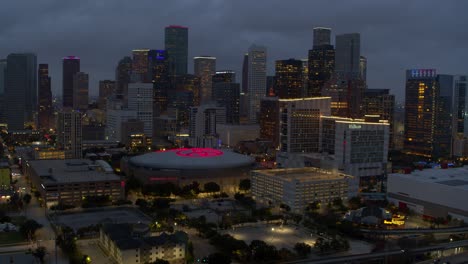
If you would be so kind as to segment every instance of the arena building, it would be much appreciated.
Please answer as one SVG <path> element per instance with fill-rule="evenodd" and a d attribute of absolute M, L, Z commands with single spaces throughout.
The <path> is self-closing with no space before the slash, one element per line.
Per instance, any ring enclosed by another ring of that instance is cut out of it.
<path fill-rule="evenodd" d="M 452 218 L 468 221 L 468 205 L 466 201 L 468 197 L 468 166 L 444 169 L 432 169 L 418 170 L 414 171 L 410 174 L 389 174 L 388 178 L 387 189 L 388 200 L 394 203 L 401 208 L 407 208 L 418 214 L 427 218 L 446 217 L 450 214 Z"/>
<path fill-rule="evenodd" d="M 249 173 L 253 166 L 254 158 L 249 156 L 236 153 L 229 150 L 225 150 L 208 148 L 182 148 L 165 151 L 160 151 L 137 156 L 125 161 L 122 167 L 128 176 L 134 176 L 146 184 L 171 182 L 179 186 L 183 186 L 197 182 L 202 186 L 208 182 L 215 182 L 220 185 L 221 191 L 228 192 L 233 192 L 237 191 L 240 180 L 250 178 Z"/>

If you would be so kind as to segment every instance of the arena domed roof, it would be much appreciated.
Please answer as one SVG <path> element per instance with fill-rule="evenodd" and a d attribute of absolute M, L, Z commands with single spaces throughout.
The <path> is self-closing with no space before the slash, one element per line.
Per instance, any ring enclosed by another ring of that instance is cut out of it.
<path fill-rule="evenodd" d="M 130 164 L 135 166 L 156 169 L 220 169 L 242 167 L 248 166 L 254 163 L 254 158 L 249 156 L 236 153 L 229 150 L 225 150 L 208 148 L 180 148 L 164 151 L 160 151 L 137 156 L 130 159 Z"/>

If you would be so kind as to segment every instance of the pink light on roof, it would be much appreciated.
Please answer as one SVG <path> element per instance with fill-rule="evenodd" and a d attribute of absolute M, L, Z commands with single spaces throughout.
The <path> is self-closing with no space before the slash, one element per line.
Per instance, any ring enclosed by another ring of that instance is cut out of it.
<path fill-rule="evenodd" d="M 180 28 L 187 29 L 189 28 L 184 26 L 178 25 L 170 25 L 166 27 L 169 28 Z"/>
<path fill-rule="evenodd" d="M 208 158 L 212 157 L 221 156 L 223 155 L 223 152 L 219 150 L 210 148 L 180 148 L 178 149 L 174 149 L 160 152 L 175 152 L 176 155 L 180 157 L 197 158 Z"/>
<path fill-rule="evenodd" d="M 66 60 L 80 60 L 80 58 L 76 56 L 67 56 L 62 59 Z"/>

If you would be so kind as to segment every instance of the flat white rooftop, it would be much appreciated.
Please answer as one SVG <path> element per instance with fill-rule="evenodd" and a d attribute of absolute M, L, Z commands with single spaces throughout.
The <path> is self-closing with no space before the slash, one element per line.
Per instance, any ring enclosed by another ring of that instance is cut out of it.
<path fill-rule="evenodd" d="M 463 167 L 453 168 L 444 169 L 438 168 L 419 170 L 415 170 L 410 174 L 402 174 L 398 173 L 390 174 L 389 177 L 396 176 L 406 179 L 423 183 L 428 183 L 439 184 L 465 190 L 468 190 L 468 165 Z"/>

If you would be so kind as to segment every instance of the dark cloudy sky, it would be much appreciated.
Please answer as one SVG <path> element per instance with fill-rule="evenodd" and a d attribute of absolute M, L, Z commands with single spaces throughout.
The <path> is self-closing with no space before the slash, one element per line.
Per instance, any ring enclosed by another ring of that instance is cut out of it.
<path fill-rule="evenodd" d="M 232 69 L 237 72 L 239 81 L 243 54 L 253 42 L 268 47 L 268 73 L 274 74 L 274 61 L 278 59 L 297 58 L 306 58 L 308 49 L 312 47 L 312 28 L 316 26 L 332 27 L 333 34 L 361 32 L 361 54 L 368 58 L 368 82 L 370 88 L 391 88 L 401 101 L 404 95 L 404 70 L 416 67 L 437 69 L 441 73 L 468 74 L 468 1 L 447 1 L 369 0 L 365 1 L 331 0 L 322 1 L 310 0 L 299 1 L 269 0 L 170 0 L 165 1 L 149 0 L 82 0 L 78 1 L 48 0 L 19 0 L 9 1 L 3 0 L 0 5 L 0 59 L 14 52 L 36 52 L 39 63 L 50 63 L 53 91 L 57 94 L 61 89 L 61 57 L 68 55 L 81 56 L 82 70 L 90 74 L 91 93 L 96 95 L 98 80 L 113 79 L 115 66 L 120 58 L 131 53 L 132 49 L 141 48 L 164 49 L 164 27 L 171 24 L 189 26 L 189 71 L 193 72 L 193 56 L 208 55 L 217 56 L 217 69 Z"/>

